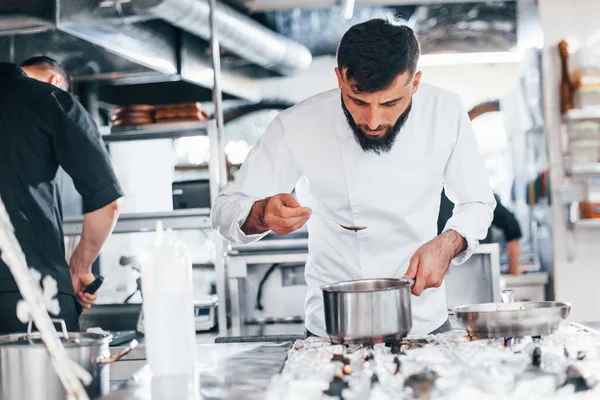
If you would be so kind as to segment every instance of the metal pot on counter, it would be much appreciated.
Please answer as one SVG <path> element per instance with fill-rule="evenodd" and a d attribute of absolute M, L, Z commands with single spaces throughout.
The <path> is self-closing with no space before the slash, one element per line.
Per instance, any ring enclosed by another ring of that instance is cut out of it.
<path fill-rule="evenodd" d="M 54 370 L 50 358 L 38 332 L 31 332 L 31 323 L 27 333 L 13 334 L 0 336 L 0 399 L 13 399 L 42 400 L 65 399 L 66 394 Z M 137 345 L 137 341 L 132 341 L 129 346 L 114 356 L 110 355 L 109 344 L 112 339 L 110 334 L 89 333 L 79 332 L 71 333 L 66 331 L 66 326 L 63 320 L 52 320 L 61 324 L 62 330 L 59 336 L 70 359 L 87 371 L 92 377 L 91 383 L 85 387 L 90 399 L 108 394 L 110 389 L 109 374 L 109 364 L 117 361 Z"/>
<path fill-rule="evenodd" d="M 411 301 L 411 288 L 414 281 L 406 279 L 364 279 L 359 280 L 340 282 L 322 286 L 325 316 L 326 330 L 333 343 L 353 343 L 398 341 L 406 336 L 412 328 Z"/>

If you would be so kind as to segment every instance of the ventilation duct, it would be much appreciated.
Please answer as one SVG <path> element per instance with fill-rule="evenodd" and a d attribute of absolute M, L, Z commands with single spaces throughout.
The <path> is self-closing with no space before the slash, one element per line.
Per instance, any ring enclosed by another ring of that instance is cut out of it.
<path fill-rule="evenodd" d="M 253 63 L 285 75 L 290 75 L 308 68 L 313 60 L 310 51 L 304 46 L 296 42 L 270 30 L 249 17 L 222 3 L 217 3 L 215 15 L 219 41 L 225 49 Z M 210 9 L 208 0 L 106 0 L 97 7 L 81 7 L 81 2 L 69 11 L 72 16 L 66 17 L 73 21 L 81 21 L 90 22 L 102 20 L 129 22 L 138 22 L 143 20 L 159 18 L 179 28 L 207 40 L 211 37 L 208 22 Z M 83 4 L 91 1 L 84 0 Z"/>

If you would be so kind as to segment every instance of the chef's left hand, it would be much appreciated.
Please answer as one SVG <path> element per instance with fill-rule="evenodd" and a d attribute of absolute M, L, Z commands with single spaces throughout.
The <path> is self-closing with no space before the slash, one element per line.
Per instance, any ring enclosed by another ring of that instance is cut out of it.
<path fill-rule="evenodd" d="M 71 274 L 74 291 L 78 302 L 79 302 L 84 309 L 89 309 L 94 302 L 95 302 L 97 297 L 97 293 L 91 294 L 87 293 L 83 293 L 86 287 L 90 285 L 95 279 L 95 276 L 91 272 L 87 273 L 74 273 L 71 270 Z"/>
<path fill-rule="evenodd" d="M 449 230 L 421 246 L 414 254 L 411 258 L 408 269 L 403 278 L 414 280 L 412 292 L 415 296 L 420 296 L 424 289 L 434 287 L 438 287 L 442 284 L 444 276 L 452 259 L 467 247 L 466 240 L 459 234 L 455 231 Z"/>

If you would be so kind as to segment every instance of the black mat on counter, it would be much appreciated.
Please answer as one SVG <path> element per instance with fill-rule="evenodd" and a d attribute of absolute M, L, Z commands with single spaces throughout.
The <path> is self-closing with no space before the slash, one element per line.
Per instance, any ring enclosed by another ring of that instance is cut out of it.
<path fill-rule="evenodd" d="M 136 330 L 138 320 L 142 305 L 140 304 L 131 304 L 95 304 L 89 309 L 83 311 L 79 319 L 81 331 L 85 331 L 89 328 L 94 327 L 100 327 L 104 330 L 109 331 L 125 331 Z"/>
<path fill-rule="evenodd" d="M 129 330 L 127 331 L 111 331 L 113 338 L 109 345 L 110 346 L 119 346 L 129 342 L 137 338 L 144 337 L 134 330 Z"/>
<path fill-rule="evenodd" d="M 274 335 L 244 336 L 222 337 L 218 337 L 215 339 L 215 343 L 238 343 L 261 342 L 272 342 L 276 343 L 281 342 L 293 342 L 300 339 L 306 339 L 305 335 Z"/>

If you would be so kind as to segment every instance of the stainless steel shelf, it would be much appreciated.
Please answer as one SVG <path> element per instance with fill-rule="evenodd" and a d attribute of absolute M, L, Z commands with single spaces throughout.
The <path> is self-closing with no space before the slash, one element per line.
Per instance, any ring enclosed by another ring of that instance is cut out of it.
<path fill-rule="evenodd" d="M 573 224 L 575 228 L 600 228 L 600 219 L 583 219 L 575 221 L 574 220 Z"/>
<path fill-rule="evenodd" d="M 155 230 L 157 221 L 162 221 L 164 229 L 169 228 L 175 230 L 198 229 L 203 229 L 210 228 L 210 208 L 200 208 L 196 209 L 175 210 L 171 212 L 144 213 L 134 214 L 124 214 L 120 215 L 113 233 L 127 233 L 153 231 Z M 83 224 L 83 216 L 79 217 L 66 217 L 63 224 L 64 234 L 68 236 L 81 235 Z"/>
<path fill-rule="evenodd" d="M 581 184 L 576 184 L 572 183 L 570 184 L 565 184 L 558 186 L 557 191 L 559 202 L 565 205 L 568 205 L 574 202 L 582 201 L 585 197 L 585 190 Z"/>
<path fill-rule="evenodd" d="M 265 253 L 287 251 L 293 252 L 298 251 L 308 251 L 308 239 L 297 238 L 297 239 L 264 240 L 244 245 L 237 245 L 235 244 L 231 245 L 231 251 L 230 255 L 236 255 L 248 253 L 259 252 Z"/>
<path fill-rule="evenodd" d="M 209 124 L 214 123 L 213 119 L 206 121 L 191 121 L 168 123 L 159 123 L 122 127 L 101 127 L 100 131 L 105 142 L 111 142 L 160 139 L 172 139 L 184 137 L 198 136 L 202 136 L 206 135 L 209 128 Z"/>
<path fill-rule="evenodd" d="M 567 175 L 577 175 L 596 174 L 600 174 L 600 163 L 586 163 L 584 164 L 576 164 L 568 165 L 565 171 Z"/>
<path fill-rule="evenodd" d="M 575 109 L 567 112 L 562 118 L 563 122 L 576 122 L 590 120 L 600 120 L 600 109 Z"/>

